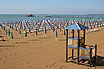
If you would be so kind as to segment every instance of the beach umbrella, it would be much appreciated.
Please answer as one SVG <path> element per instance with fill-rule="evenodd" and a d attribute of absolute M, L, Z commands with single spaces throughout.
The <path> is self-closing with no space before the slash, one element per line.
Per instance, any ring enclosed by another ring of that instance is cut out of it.
<path fill-rule="evenodd" d="M 53 26 L 53 28 L 53 33 L 55 30 Z"/>
<path fill-rule="evenodd" d="M 33 29 L 33 26 L 31 26 L 31 29 Z"/>
<path fill-rule="evenodd" d="M 30 26 L 29 28 L 29 34 L 31 31 Z"/>
<path fill-rule="evenodd" d="M 94 23 L 94 27 L 95 29 L 95 25 Z"/>
<path fill-rule="evenodd" d="M 57 28 L 56 30 L 56 39 L 57 37 Z"/>
<path fill-rule="evenodd" d="M 46 33 L 46 26 L 45 28 L 45 35 Z"/>
<path fill-rule="evenodd" d="M 91 27 L 92 30 L 92 25 L 90 25 Z"/>
<path fill-rule="evenodd" d="M 36 35 L 38 35 L 38 29 L 36 29 Z"/>
<path fill-rule="evenodd" d="M 60 25 L 60 32 L 61 30 L 61 23 Z"/>
<path fill-rule="evenodd" d="M 10 36 L 10 29 L 8 29 L 8 36 Z"/>
<path fill-rule="evenodd" d="M 16 29 L 16 25 L 15 23 L 15 27 Z"/>
<path fill-rule="evenodd" d="M 4 25 L 4 29 L 5 31 L 5 27 Z"/>
<path fill-rule="evenodd" d="M 10 23 L 10 27 L 11 29 L 11 25 Z"/>
<path fill-rule="evenodd" d="M 97 22 L 97 26 L 98 28 L 98 24 Z"/>
<path fill-rule="evenodd" d="M 69 20 L 67 23 L 67 27 L 69 24 Z"/>
<path fill-rule="evenodd" d="M 64 28 L 64 35 L 66 35 L 65 30 Z"/>
<path fill-rule="evenodd" d="M 11 31 L 11 39 L 13 39 L 13 33 Z"/>
<path fill-rule="evenodd" d="M 104 26 L 103 24 L 102 22 L 102 26 Z"/>
<path fill-rule="evenodd" d="M 57 24 L 57 29 L 59 27 Z"/>
<path fill-rule="evenodd" d="M 17 31 L 17 27 L 15 27 L 15 31 Z"/>
<path fill-rule="evenodd" d="M 101 24 L 100 22 L 100 26 L 101 28 Z"/>
<path fill-rule="evenodd" d="M 7 35 L 7 30 L 5 30 L 5 34 Z"/>
<path fill-rule="evenodd" d="M 19 29 L 19 34 L 21 34 L 21 29 Z"/>
<path fill-rule="evenodd" d="M 24 31 L 26 27 L 25 26 L 24 24 Z"/>
<path fill-rule="evenodd" d="M 25 37 L 27 37 L 27 30 L 25 30 Z"/>

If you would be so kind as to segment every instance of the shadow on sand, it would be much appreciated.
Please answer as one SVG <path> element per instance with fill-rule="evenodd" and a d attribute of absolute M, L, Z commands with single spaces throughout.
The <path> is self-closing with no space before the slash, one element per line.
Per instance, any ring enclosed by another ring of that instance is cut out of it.
<path fill-rule="evenodd" d="M 104 57 L 100 56 L 97 56 L 96 66 L 104 66 Z"/>
<path fill-rule="evenodd" d="M 15 47 L 15 45 L 0 45 L 0 47 Z"/>

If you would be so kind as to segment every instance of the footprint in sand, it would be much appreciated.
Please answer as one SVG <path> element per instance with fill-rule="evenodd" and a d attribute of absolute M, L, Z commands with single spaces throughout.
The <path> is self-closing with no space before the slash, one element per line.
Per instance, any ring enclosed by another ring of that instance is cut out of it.
<path fill-rule="evenodd" d="M 4 60 L 3 63 L 6 63 Z"/>
<path fill-rule="evenodd" d="M 11 54 L 10 56 L 12 56 Z"/>
<path fill-rule="evenodd" d="M 4 57 L 7 58 L 7 56 Z"/>
<path fill-rule="evenodd" d="M 28 61 L 27 64 L 29 64 Z"/>

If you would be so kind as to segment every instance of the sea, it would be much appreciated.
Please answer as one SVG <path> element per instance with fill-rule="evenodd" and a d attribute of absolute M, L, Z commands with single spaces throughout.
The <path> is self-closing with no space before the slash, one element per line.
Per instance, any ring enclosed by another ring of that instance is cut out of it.
<path fill-rule="evenodd" d="M 72 17 L 83 17 L 84 18 L 84 17 L 94 17 L 96 18 L 99 17 L 101 18 L 104 19 L 104 16 L 89 16 L 89 15 L 68 15 L 68 14 L 35 14 L 34 17 L 28 17 L 26 16 L 27 14 L 0 14 L 0 23 L 8 23 L 8 22 L 18 22 L 18 21 L 23 21 L 23 20 L 70 20 L 70 19 L 76 19 L 76 18 L 72 18 Z M 51 16 L 51 17 L 46 17 L 46 16 Z M 78 18 L 77 19 L 78 19 Z"/>

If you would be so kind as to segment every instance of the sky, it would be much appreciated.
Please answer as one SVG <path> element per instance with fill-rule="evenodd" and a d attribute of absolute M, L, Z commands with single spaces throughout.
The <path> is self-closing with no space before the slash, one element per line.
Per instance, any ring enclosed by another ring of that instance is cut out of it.
<path fill-rule="evenodd" d="M 29 13 L 38 14 L 104 14 L 104 0 L 0 0 L 0 14 L 31 14 Z"/>

